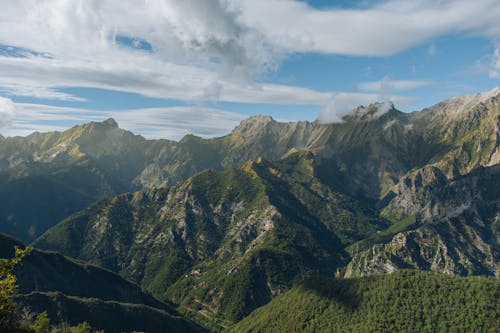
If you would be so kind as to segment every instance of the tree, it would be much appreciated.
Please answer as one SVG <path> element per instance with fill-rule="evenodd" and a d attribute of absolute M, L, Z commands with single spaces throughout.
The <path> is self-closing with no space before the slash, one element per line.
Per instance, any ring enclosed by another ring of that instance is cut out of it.
<path fill-rule="evenodd" d="M 16 282 L 16 278 L 13 272 L 16 265 L 20 263 L 22 259 L 32 251 L 32 247 L 27 247 L 23 250 L 15 246 L 15 254 L 13 258 L 9 259 L 0 259 L 0 331 L 7 332 L 12 330 L 17 326 L 18 320 L 17 306 L 13 299 L 13 296 L 17 288 Z"/>
<path fill-rule="evenodd" d="M 91 331 L 91 326 L 86 322 L 82 322 L 84 323 L 81 323 L 76 326 L 71 328 L 71 333 L 90 333 Z"/>
<path fill-rule="evenodd" d="M 32 327 L 35 333 L 50 333 L 51 327 L 50 319 L 49 318 L 47 312 L 43 312 L 39 314 L 38 315 Z"/>

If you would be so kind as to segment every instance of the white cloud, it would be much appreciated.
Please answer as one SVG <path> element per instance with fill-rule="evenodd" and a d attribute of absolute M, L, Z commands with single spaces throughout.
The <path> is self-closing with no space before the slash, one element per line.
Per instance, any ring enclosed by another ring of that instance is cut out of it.
<path fill-rule="evenodd" d="M 4 93 L 11 96 L 23 96 L 34 97 L 40 99 L 58 100 L 67 101 L 85 101 L 86 99 L 62 92 L 52 88 L 46 87 L 35 87 L 27 85 L 17 84 L 12 84 L 0 79 L 0 81 L 6 82 L 0 88 L 0 92 Z"/>
<path fill-rule="evenodd" d="M 317 121 L 324 123 L 333 123 L 342 122 L 342 117 L 349 113 L 358 106 L 362 105 L 366 106 L 373 103 L 382 101 L 382 104 L 386 110 L 384 112 L 388 110 L 387 105 L 392 105 L 393 103 L 397 105 L 406 105 L 414 101 L 412 98 L 396 97 L 398 98 L 383 96 L 379 94 L 370 94 L 342 93 L 337 94 L 333 94 L 328 102 L 319 115 Z"/>
<path fill-rule="evenodd" d="M 153 108 L 111 112 L 109 115 L 115 119 L 121 127 L 125 128 L 138 133 L 148 138 L 167 138 L 177 140 L 188 134 L 192 134 L 206 138 L 222 136 L 227 134 L 247 116 L 240 114 L 212 108 L 196 107 L 171 107 L 167 108 Z"/>
<path fill-rule="evenodd" d="M 0 97 L 0 128 L 2 128 L 10 123 L 15 113 L 15 109 L 14 104 L 10 99 L 6 98 Z"/>
<path fill-rule="evenodd" d="M 468 33 L 493 38 L 500 35 L 500 2 L 496 0 L 480 0 L 476 1 L 460 0 L 439 1 L 427 0 L 411 1 L 391 0 L 369 8 L 340 10 L 341 9 L 319 10 L 309 7 L 305 2 L 272 0 L 239 0 L 242 7 L 240 19 L 247 25 L 259 30 L 277 45 L 290 52 L 315 52 L 352 55 L 365 55 L 382 56 L 396 53 L 419 44 L 434 37 L 450 33 Z"/>
<path fill-rule="evenodd" d="M 500 35 L 500 3 L 496 0 L 456 1 L 389 1 L 367 8 L 346 10 L 316 10 L 302 2 L 286 0 L 132 0 L 128 1 L 108 0 L 67 1 L 63 0 L 28 0 L 20 1 L 0 0 L 0 44 L 12 46 L 10 51 L 0 52 L 0 88 L 9 94 L 72 101 L 79 98 L 56 90 L 61 87 L 91 87 L 138 93 L 145 96 L 193 101 L 214 100 L 249 103 L 313 104 L 322 105 L 328 102 L 331 94 L 294 86 L 262 84 L 256 79 L 261 74 L 275 69 L 287 54 L 298 52 L 315 52 L 354 55 L 390 55 L 446 33 L 469 33 L 493 38 Z M 18 57 L 4 56 L 7 52 L 15 53 Z"/>
<path fill-rule="evenodd" d="M 490 61 L 488 75 L 492 78 L 500 79 L 500 43 L 496 43 L 494 49 L 494 51 L 491 57 Z"/>
<path fill-rule="evenodd" d="M 377 81 L 373 81 L 360 83 L 357 87 L 362 90 L 369 91 L 377 91 L 383 93 L 391 93 L 395 91 L 411 90 L 414 89 L 435 84 L 435 82 L 427 80 L 392 80 L 387 75 L 384 79 Z"/>
<path fill-rule="evenodd" d="M 437 53 L 437 48 L 435 44 L 436 43 L 431 43 L 428 48 L 427 50 L 427 54 L 432 57 L 433 55 L 434 57 Z"/>

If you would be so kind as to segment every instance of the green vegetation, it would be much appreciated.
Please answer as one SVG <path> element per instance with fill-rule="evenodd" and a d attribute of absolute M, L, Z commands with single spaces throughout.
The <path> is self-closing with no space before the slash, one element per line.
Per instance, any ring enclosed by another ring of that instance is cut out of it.
<path fill-rule="evenodd" d="M 140 304 L 123 303 L 112 301 L 105 301 L 93 298 L 84 298 L 69 296 L 56 292 L 46 293 L 37 292 L 15 297 L 21 308 L 29 308 L 34 313 L 41 313 L 46 312 L 48 317 L 53 324 L 51 326 L 55 327 L 74 326 L 82 328 L 83 324 L 108 333 L 116 333 L 136 331 L 140 332 L 161 333 L 166 331 L 179 332 L 205 332 L 200 327 L 178 315 L 174 316 L 163 310 Z"/>
<path fill-rule="evenodd" d="M 350 253 L 351 255 L 355 253 L 360 251 L 365 250 L 376 244 L 389 242 L 393 236 L 400 232 L 406 231 L 410 227 L 416 224 L 417 220 L 415 215 L 394 215 L 387 213 L 386 208 L 381 212 L 381 216 L 388 220 L 391 224 L 388 228 L 384 230 L 380 230 L 376 232 L 371 234 L 367 237 L 346 247 L 346 251 Z"/>
<path fill-rule="evenodd" d="M 42 312 L 36 316 L 34 323 L 30 327 L 33 333 L 89 333 L 93 332 L 98 333 L 97 331 L 92 330 L 91 326 L 86 322 L 81 323 L 75 326 L 70 326 L 66 324 L 62 325 L 59 325 L 59 327 L 53 327 L 51 324 L 50 318 L 48 317 L 47 312 Z M 27 329 L 29 331 L 29 325 Z M 98 332 L 103 332 L 102 330 Z"/>
<path fill-rule="evenodd" d="M 159 299 L 181 305 L 181 312 L 206 311 L 204 316 L 233 323 L 291 287 L 294 280 L 319 274 L 331 275 L 347 258 L 342 248 L 388 226 L 387 221 L 376 216 L 375 212 L 349 197 L 333 191 L 315 177 L 315 156 L 309 152 L 297 152 L 278 162 L 270 162 L 264 159 L 250 162 L 239 168 L 222 171 L 204 171 L 175 186 L 147 192 L 139 192 L 106 199 L 67 219 L 51 229 L 35 242 L 36 246 L 61 252 L 112 270 L 132 279 Z"/>
<path fill-rule="evenodd" d="M 33 323 L 27 322 L 21 322 L 22 329 L 24 333 L 104 333 L 104 330 L 96 330 L 91 327 L 87 322 L 83 322 L 78 324 L 74 326 L 70 326 L 69 324 L 65 323 L 55 326 L 51 325 L 51 321 L 49 317 L 46 312 L 42 312 L 37 315 Z"/>
<path fill-rule="evenodd" d="M 15 293 L 18 290 L 17 279 L 13 269 L 21 263 L 21 261 L 34 250 L 30 247 L 26 247 L 22 249 L 16 246 L 13 257 L 9 259 L 0 259 L 0 332 L 38 333 L 85 333 L 98 332 L 91 329 L 90 325 L 84 322 L 72 327 L 68 325 L 61 325 L 65 328 L 52 327 L 48 316 L 46 312 L 37 314 L 35 321 L 31 322 L 30 318 L 22 318 L 16 299 Z M 30 314 L 28 317 L 32 317 Z"/>
<path fill-rule="evenodd" d="M 14 274 L 14 267 L 20 263 L 23 258 L 31 252 L 31 248 L 20 249 L 19 247 L 15 247 L 15 254 L 13 258 L 9 259 L 0 259 L 0 331 L 10 331 L 16 329 L 18 322 L 17 306 L 13 300 L 13 296 L 17 288 L 16 281 L 16 277 Z"/>
<path fill-rule="evenodd" d="M 72 333 L 88 331 L 89 326 L 111 332 L 138 331 L 161 332 L 165 329 L 186 332 L 201 332 L 201 328 L 183 317 L 169 305 L 161 302 L 141 291 L 138 286 L 120 277 L 116 274 L 98 267 L 73 261 L 57 253 L 28 248 L 19 250 L 23 243 L 11 238 L 0 234 L 0 259 L 0 264 L 1 310 L 0 323 L 6 324 L 0 328 L 0 332 L 16 330 L 20 332 L 31 333 L 33 329 L 37 332 L 45 332 L 48 326 L 51 332 Z M 44 313 L 40 315 L 34 322 L 34 315 Z M 31 326 L 35 322 L 35 328 Z M 10 329 L 5 328 L 10 325 Z"/>
<path fill-rule="evenodd" d="M 231 331 L 238 332 L 497 332 L 500 318 L 500 282 L 495 279 L 476 277 L 455 277 L 434 273 L 411 271 L 403 271 L 392 274 L 353 279 L 313 279 L 307 281 L 255 311 L 235 326 Z"/>
<path fill-rule="evenodd" d="M 369 201 L 355 199 L 348 195 L 334 191 L 334 184 L 328 185 L 323 182 L 317 166 L 325 161 L 308 151 L 298 151 L 277 162 L 271 162 L 261 158 L 239 168 L 222 171 L 204 171 L 175 186 L 144 192 L 139 192 L 106 199 L 67 219 L 50 230 L 34 243 L 38 246 L 56 250 L 110 269 L 134 281 L 160 300 L 175 303 L 181 312 L 195 319 L 227 327 L 291 288 L 294 282 L 309 276 L 331 276 L 336 273 L 356 276 L 409 268 L 464 274 L 490 274 L 492 268 L 482 264 L 486 254 L 470 249 L 462 237 L 472 243 L 483 240 L 488 231 L 468 224 L 466 217 L 452 224 L 445 219 L 427 225 L 414 215 L 387 208 L 382 210 L 382 217 Z M 455 248 L 468 249 L 463 255 L 469 261 L 462 263 L 454 254 Z M 447 191 L 450 200 L 456 200 L 457 191 Z M 488 227 L 492 219 L 483 215 L 484 225 Z M 485 248 L 491 245 L 485 242 L 478 247 Z M 478 236 L 469 230 L 481 232 Z"/>

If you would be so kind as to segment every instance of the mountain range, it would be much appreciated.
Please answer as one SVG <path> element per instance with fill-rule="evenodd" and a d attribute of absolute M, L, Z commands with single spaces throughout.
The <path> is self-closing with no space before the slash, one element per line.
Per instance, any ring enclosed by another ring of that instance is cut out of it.
<path fill-rule="evenodd" d="M 92 306 L 110 311 L 131 311 L 122 304 L 136 304 L 137 313 L 161 321 L 202 331 L 193 321 L 209 330 L 232 329 L 238 331 L 286 331 L 287 319 L 281 319 L 288 304 L 298 304 L 308 298 L 304 311 L 312 313 L 306 320 L 325 320 L 333 314 L 325 312 L 313 315 L 315 303 L 365 319 L 362 325 L 374 322 L 367 310 L 372 303 L 382 308 L 396 304 L 379 301 L 379 284 L 392 294 L 398 291 L 392 286 L 406 283 L 411 296 L 417 290 L 416 279 L 433 290 L 435 279 L 454 292 L 472 284 L 486 303 L 465 308 L 470 314 L 488 309 L 490 328 L 498 303 L 500 264 L 500 87 L 485 93 L 455 97 L 418 112 L 405 113 L 381 103 L 357 107 L 339 123 L 304 122 L 279 122 L 267 116 L 249 117 L 225 137 L 205 139 L 189 135 L 179 141 L 149 140 L 122 129 L 112 119 L 76 126 L 64 132 L 34 133 L 27 137 L 0 138 L 0 230 L 40 249 L 27 258 L 18 275 L 22 304 L 34 303 L 36 312 L 46 306 L 53 313 L 65 313 L 54 305 L 81 310 L 89 305 L 81 299 L 98 298 Z M 343 302 L 347 291 L 334 289 L 345 284 L 359 299 L 356 312 Z M 110 283 L 117 287 L 85 288 L 85 282 L 69 283 L 75 277 Z M 326 301 L 315 298 L 329 293 L 309 287 L 336 276 L 324 283 L 335 291 Z M 308 331 L 331 329 L 308 321 Z M 415 299 L 415 304 L 423 304 L 431 294 Z M 438 321 L 460 321 L 459 316 Z M 6 237 L 1 244 L 18 242 Z M 435 331 L 437 326 L 430 326 L 421 331 Z M 68 316 L 57 320 L 79 321 Z M 481 330 L 487 326 L 466 326 Z M 457 278 L 478 275 L 484 278 Z M 96 327 L 104 326 L 95 318 Z M 354 325 L 352 317 L 344 320 Z"/>

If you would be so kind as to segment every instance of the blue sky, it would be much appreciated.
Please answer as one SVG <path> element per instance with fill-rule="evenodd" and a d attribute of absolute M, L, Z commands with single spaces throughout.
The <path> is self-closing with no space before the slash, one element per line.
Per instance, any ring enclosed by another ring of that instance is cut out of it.
<path fill-rule="evenodd" d="M 320 112 L 334 112 L 333 120 L 356 106 L 380 100 L 393 102 L 397 108 L 407 112 L 421 109 L 453 96 L 488 91 L 500 85 L 500 0 L 398 1 L 188 0 L 121 1 L 115 0 L 65 2 L 56 0 L 27 1 L 22 3 L 0 0 L 3 10 L 0 16 L 0 133 L 4 135 L 25 135 L 33 131 L 60 130 L 81 123 L 114 117 L 120 126 L 151 138 L 179 138 L 188 133 L 209 137 L 223 135 L 248 115 L 268 114 L 279 120 L 315 120 Z"/>

